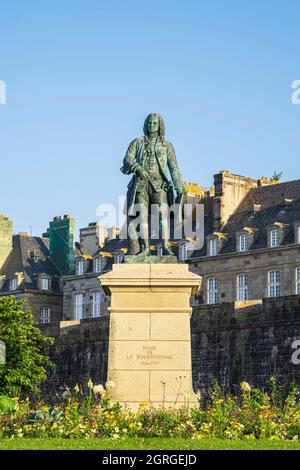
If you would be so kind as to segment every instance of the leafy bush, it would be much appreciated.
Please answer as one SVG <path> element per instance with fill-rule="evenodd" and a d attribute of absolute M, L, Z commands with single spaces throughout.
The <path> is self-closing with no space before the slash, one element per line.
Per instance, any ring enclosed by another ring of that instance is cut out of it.
<path fill-rule="evenodd" d="M 39 393 L 39 383 L 46 379 L 46 366 L 53 366 L 52 362 L 41 352 L 44 346 L 53 344 L 53 339 L 42 335 L 41 331 L 33 324 L 32 312 L 24 310 L 24 299 L 16 301 L 14 296 L 0 298 L 0 340 L 4 342 L 6 347 L 6 364 L 0 364 L 0 393 L 11 396 L 19 396 L 24 393 Z"/>
<path fill-rule="evenodd" d="M 5 413 L 10 413 L 16 410 L 17 406 L 15 400 L 14 400 L 9 397 L 5 395 L 0 395 L 0 413 L 7 414 Z"/>

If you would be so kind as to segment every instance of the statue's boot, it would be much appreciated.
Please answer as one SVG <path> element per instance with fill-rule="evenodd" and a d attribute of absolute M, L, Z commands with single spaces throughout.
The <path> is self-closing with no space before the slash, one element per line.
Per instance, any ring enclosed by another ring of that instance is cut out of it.
<path fill-rule="evenodd" d="M 151 256 L 151 250 L 150 252 L 149 242 L 145 241 L 143 242 L 144 246 L 144 248 L 138 253 L 139 257 L 140 255 L 145 256 Z"/>
<path fill-rule="evenodd" d="M 137 255 L 140 249 L 139 241 L 130 239 L 128 250 L 128 252 L 127 254 L 132 256 L 133 255 Z"/>
<path fill-rule="evenodd" d="M 164 244 L 163 247 L 163 255 L 175 256 L 174 255 L 174 254 L 170 248 L 168 244 Z"/>
<path fill-rule="evenodd" d="M 149 248 L 145 248 L 137 255 L 140 256 L 151 256 L 151 252 Z"/>

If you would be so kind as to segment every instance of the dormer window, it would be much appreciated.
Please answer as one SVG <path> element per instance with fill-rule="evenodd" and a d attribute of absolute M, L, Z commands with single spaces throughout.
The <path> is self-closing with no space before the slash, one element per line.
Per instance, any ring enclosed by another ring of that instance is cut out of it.
<path fill-rule="evenodd" d="M 209 240 L 209 256 L 216 256 L 218 253 L 218 240 L 217 238 L 213 238 Z"/>
<path fill-rule="evenodd" d="M 77 274 L 79 275 L 83 275 L 84 271 L 84 262 L 83 260 L 79 260 L 77 266 Z"/>
<path fill-rule="evenodd" d="M 279 229 L 272 229 L 270 233 L 270 245 L 272 248 L 276 247 L 280 245 L 280 238 L 281 238 Z"/>
<path fill-rule="evenodd" d="M 236 250 L 239 252 L 247 252 L 253 244 L 256 231 L 256 229 L 252 227 L 247 227 L 247 226 L 237 232 L 236 233 Z"/>
<path fill-rule="evenodd" d="M 242 252 L 248 251 L 248 235 L 246 234 L 241 234 L 239 237 L 239 251 Z"/>
<path fill-rule="evenodd" d="M 17 290 L 18 284 L 17 277 L 14 277 L 10 279 L 9 286 L 9 290 L 11 291 L 13 291 Z"/>
<path fill-rule="evenodd" d="M 50 282 L 48 278 L 45 277 L 41 279 L 41 289 L 44 290 L 49 290 Z"/>
<path fill-rule="evenodd" d="M 221 251 L 223 247 L 224 243 L 226 243 L 227 239 L 227 235 L 222 232 L 214 232 L 213 234 L 208 236 L 207 239 L 207 255 L 210 256 L 218 256 Z"/>
<path fill-rule="evenodd" d="M 123 262 L 124 254 L 122 253 L 117 253 L 115 256 L 115 263 L 120 264 Z"/>
<path fill-rule="evenodd" d="M 268 229 L 268 246 L 271 248 L 275 248 L 281 245 L 282 244 L 285 237 L 286 230 L 288 227 L 288 225 L 283 223 L 279 221 L 276 221 L 276 222 L 269 226 Z"/>
<path fill-rule="evenodd" d="M 39 290 L 46 291 L 50 291 L 51 289 L 51 277 L 45 273 L 42 273 L 38 276 L 37 281 L 37 287 Z"/>
<path fill-rule="evenodd" d="M 101 273 L 104 267 L 105 263 L 105 259 L 101 257 L 99 257 L 95 259 L 95 273 Z"/>

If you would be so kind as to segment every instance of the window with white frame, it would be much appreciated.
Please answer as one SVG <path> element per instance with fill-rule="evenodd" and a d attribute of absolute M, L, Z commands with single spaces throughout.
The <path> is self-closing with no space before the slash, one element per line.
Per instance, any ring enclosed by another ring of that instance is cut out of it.
<path fill-rule="evenodd" d="M 296 267 L 295 273 L 295 277 L 296 291 L 296 295 L 300 295 L 300 267 L 298 267 L 297 269 Z"/>
<path fill-rule="evenodd" d="M 83 275 L 84 271 L 84 262 L 83 260 L 79 260 L 77 266 L 77 274 L 79 275 Z"/>
<path fill-rule="evenodd" d="M 216 238 L 214 238 L 209 241 L 209 255 L 212 256 L 216 256 L 218 253 L 218 239 Z"/>
<path fill-rule="evenodd" d="M 96 273 L 100 273 L 103 269 L 104 265 L 104 259 L 100 257 L 99 257 L 95 259 L 95 271 Z"/>
<path fill-rule="evenodd" d="M 75 313 L 74 311 L 75 320 L 81 320 L 83 317 L 83 293 L 77 293 L 79 294 L 75 294 Z"/>
<path fill-rule="evenodd" d="M 188 252 L 187 243 L 184 243 L 181 245 L 180 258 L 182 261 L 186 261 L 188 257 Z"/>
<path fill-rule="evenodd" d="M 42 278 L 41 281 L 41 289 L 44 290 L 49 290 L 49 287 L 50 283 L 48 278 Z"/>
<path fill-rule="evenodd" d="M 237 300 L 240 301 L 245 301 L 249 299 L 248 288 L 248 274 L 239 274 L 237 277 Z"/>
<path fill-rule="evenodd" d="M 281 281 L 280 271 L 276 270 L 273 270 L 268 272 L 268 296 L 271 298 L 280 297 L 280 279 Z"/>
<path fill-rule="evenodd" d="M 248 250 L 248 235 L 246 234 L 241 234 L 239 237 L 239 250 L 242 252 L 244 252 Z"/>
<path fill-rule="evenodd" d="M 93 293 L 93 317 L 99 317 L 101 312 L 101 296 L 100 291 L 96 291 L 94 292 Z"/>
<path fill-rule="evenodd" d="M 277 229 L 272 229 L 270 233 L 270 245 L 272 248 L 280 245 L 280 231 Z"/>
<path fill-rule="evenodd" d="M 14 277 L 10 279 L 9 286 L 9 290 L 11 291 L 15 291 L 17 288 L 17 277 Z"/>
<path fill-rule="evenodd" d="M 123 259 L 123 253 L 118 253 L 117 255 L 116 253 L 115 259 L 115 263 L 120 264 L 122 263 Z"/>
<path fill-rule="evenodd" d="M 41 324 L 50 323 L 50 321 L 51 309 L 48 307 L 42 307 L 40 310 L 40 322 Z"/>
<path fill-rule="evenodd" d="M 297 228 L 297 242 L 299 245 L 300 241 L 300 224 Z"/>
<path fill-rule="evenodd" d="M 218 295 L 219 285 L 218 280 L 215 278 L 209 278 L 207 281 L 207 302 L 209 305 L 216 304 L 218 303 L 219 299 L 219 293 Z"/>

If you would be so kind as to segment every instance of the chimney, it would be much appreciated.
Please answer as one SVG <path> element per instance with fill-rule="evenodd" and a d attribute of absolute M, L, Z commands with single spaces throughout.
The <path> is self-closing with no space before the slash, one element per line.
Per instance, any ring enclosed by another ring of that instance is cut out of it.
<path fill-rule="evenodd" d="M 228 221 L 229 217 L 235 212 L 237 208 L 250 190 L 258 187 L 258 181 L 255 179 L 233 174 L 226 170 L 215 175 L 214 178 L 215 195 L 213 198 L 213 230 L 220 230 L 224 224 Z"/>
<path fill-rule="evenodd" d="M 0 269 L 1 269 L 9 254 L 13 247 L 13 222 L 8 219 L 9 218 L 2 215 L 0 215 Z"/>
<path fill-rule="evenodd" d="M 49 235 L 49 247 L 50 257 L 56 266 L 61 275 L 69 275 L 73 273 L 75 269 L 75 220 L 66 215 L 62 218 L 61 216 L 57 216 L 50 222 Z"/>

